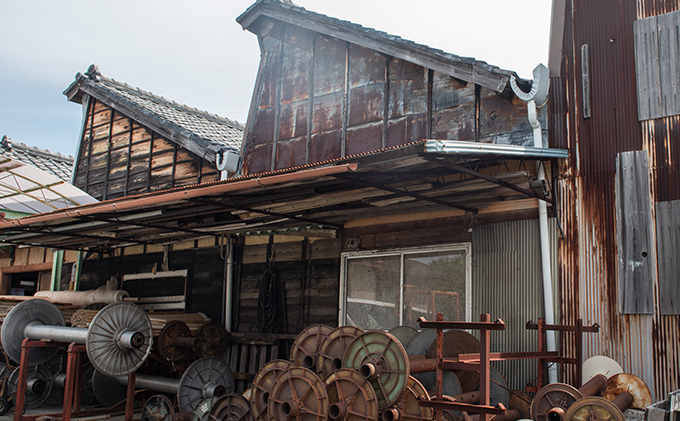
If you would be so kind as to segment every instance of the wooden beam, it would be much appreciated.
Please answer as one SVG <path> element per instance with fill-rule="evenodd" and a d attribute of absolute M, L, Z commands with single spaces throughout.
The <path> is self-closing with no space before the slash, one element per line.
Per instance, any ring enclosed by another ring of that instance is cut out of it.
<path fill-rule="evenodd" d="M 44 263 L 24 265 L 3 267 L 0 269 L 3 274 L 11 274 L 18 273 L 35 272 L 52 270 L 52 262 L 47 262 L 49 263 Z"/>

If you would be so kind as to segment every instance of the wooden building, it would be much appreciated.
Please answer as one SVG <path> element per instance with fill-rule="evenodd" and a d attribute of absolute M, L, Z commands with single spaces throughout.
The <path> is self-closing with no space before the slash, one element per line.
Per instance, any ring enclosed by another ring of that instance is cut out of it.
<path fill-rule="evenodd" d="M 515 74 L 474 59 L 457 56 L 277 0 L 261 0 L 252 5 L 236 21 L 259 38 L 262 56 L 241 148 L 241 168 L 236 176 L 219 182 L 207 171 L 208 152 L 193 159 L 193 181 L 168 169 L 180 166 L 183 144 L 162 148 L 164 160 L 156 162 L 149 142 L 142 148 L 150 165 L 140 172 L 133 162 L 138 123 L 170 142 L 174 139 L 141 118 L 118 109 L 112 95 L 97 97 L 97 90 L 115 83 L 94 72 L 78 78 L 66 94 L 78 101 L 79 90 L 90 96 L 78 158 L 77 183 L 109 200 L 72 211 L 59 211 L 0 224 L 4 241 L 19 244 L 36 243 L 62 249 L 86 250 L 101 257 L 82 269 L 91 289 L 114 273 L 118 276 L 158 268 L 189 271 L 186 309 L 205 311 L 216 318 L 221 309 L 228 330 L 241 333 L 296 334 L 309 324 L 356 324 L 363 328 L 390 328 L 402 324 L 417 326 L 415 319 L 440 311 L 453 320 L 477 320 L 482 312 L 507 321 L 508 330 L 493 334 L 493 351 L 536 351 L 537 332 L 525 330 L 525 323 L 545 316 L 537 202 L 549 202 L 552 216 L 560 213 L 554 188 L 557 162 L 569 158 L 565 150 L 547 148 L 547 108 L 538 108 L 539 131 L 533 129 L 527 117 L 527 105 L 511 89 L 512 79 L 527 93 L 533 82 L 519 80 Z M 520 388 L 537 377 L 534 361 L 512 361 L 498 365 L 512 388 Z M 548 228 L 551 266 L 556 267 L 558 226 L 552 217 Z M 552 276 L 551 298 L 557 291 L 557 271 Z M 128 93 L 135 91 L 116 82 L 115 89 Z M 547 175 L 545 182 L 537 178 L 539 166 Z M 105 115 L 107 106 L 118 111 Z M 157 162 L 164 171 L 153 172 Z M 169 190 L 146 193 L 158 187 Z"/>

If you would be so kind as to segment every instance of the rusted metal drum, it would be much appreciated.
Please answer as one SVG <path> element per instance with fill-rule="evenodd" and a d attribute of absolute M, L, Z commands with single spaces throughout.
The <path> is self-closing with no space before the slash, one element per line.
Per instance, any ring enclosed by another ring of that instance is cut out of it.
<path fill-rule="evenodd" d="M 215 402 L 214 402 L 210 411 L 208 419 L 211 421 L 251 421 L 252 419 L 251 409 L 248 400 L 241 395 L 235 394 L 228 394 L 221 397 Z"/>
<path fill-rule="evenodd" d="M 269 398 L 267 411 L 269 420 L 282 421 L 292 419 L 299 421 L 324 421 L 328 419 L 329 402 L 324 382 L 312 371 L 303 367 L 291 367 L 280 374 L 274 382 Z"/>
<path fill-rule="evenodd" d="M 452 329 L 443 333 L 443 358 L 449 358 L 456 357 L 461 354 L 474 353 L 479 353 L 480 349 L 480 343 L 473 335 L 465 331 L 456 329 Z M 463 393 L 477 390 L 479 386 L 479 373 L 475 371 L 461 370 L 453 370 L 460 381 Z M 435 340 L 431 345 L 428 351 L 427 356 L 432 359 L 437 357 L 437 344 Z"/>
<path fill-rule="evenodd" d="M 418 404 L 420 400 L 429 400 L 430 398 L 424 387 L 414 377 L 409 376 L 406 392 L 400 400 L 392 406 L 383 410 L 381 414 L 382 421 L 409 421 L 411 420 L 428 421 L 433 419 L 433 409 L 429 407 L 422 407 Z"/>
<path fill-rule="evenodd" d="M 346 350 L 349 345 L 356 337 L 364 332 L 363 329 L 353 326 L 341 326 L 332 330 L 325 338 L 322 342 L 319 350 L 317 364 L 320 369 L 319 373 L 322 379 L 326 379 L 332 372 L 342 367 L 342 359 Z"/>
<path fill-rule="evenodd" d="M 556 383 L 550 384 L 544 387 L 537 393 L 532 402 L 531 407 L 531 418 L 536 421 L 552 421 L 563 418 L 565 413 L 574 402 L 586 396 L 596 395 L 606 382 L 606 377 L 602 374 L 597 374 L 577 389 L 567 384 L 561 383 Z"/>
<path fill-rule="evenodd" d="M 379 409 L 383 409 L 393 405 L 400 400 L 407 387 L 410 370 L 408 358 L 405 350 L 400 341 L 390 334 L 383 331 L 367 331 L 360 335 L 351 342 L 346 351 L 343 360 L 343 367 L 358 370 L 362 376 L 370 381 L 378 400 Z"/>
<path fill-rule="evenodd" d="M 411 340 L 418 332 L 418 330 L 410 326 L 401 325 L 403 326 L 397 326 L 392 328 L 387 331 L 397 338 L 402 344 L 406 348 Z"/>
<path fill-rule="evenodd" d="M 197 341 L 194 346 L 194 350 L 199 358 L 206 357 L 212 357 L 221 358 L 227 349 L 227 330 L 219 323 L 214 321 L 210 321 L 203 324 L 199 329 L 196 336 Z"/>
<path fill-rule="evenodd" d="M 652 400 L 650 390 L 644 381 L 635 375 L 626 373 L 621 373 L 608 378 L 601 392 L 601 397 L 613 401 L 617 396 L 623 392 L 628 392 L 633 396 L 633 400 L 630 406 L 635 408 L 644 409 L 652 404 Z"/>
<path fill-rule="evenodd" d="M 310 326 L 305 329 L 298 335 L 291 348 L 290 355 L 290 361 L 296 366 L 304 367 L 317 372 L 318 355 L 322 344 L 333 329 L 325 325 L 318 324 Z"/>
<path fill-rule="evenodd" d="M 177 361 L 181 360 L 191 351 L 191 347 L 186 345 L 184 340 L 189 340 L 192 338 L 190 328 L 183 322 L 178 320 L 166 323 L 160 332 L 156 342 L 159 355 L 164 359 L 170 361 Z"/>
<path fill-rule="evenodd" d="M 628 407 L 633 398 L 630 394 L 624 392 L 612 402 L 602 397 L 592 396 L 583 398 L 574 403 L 567 411 L 563 419 L 565 421 L 614 421 L 625 421 L 623 410 Z"/>
<path fill-rule="evenodd" d="M 329 404 L 329 418 L 334 420 L 357 421 L 367 420 L 368 421 L 374 421 L 378 419 L 379 409 L 376 395 L 371 384 L 355 370 L 345 368 L 333 371 L 325 381 Z"/>
<path fill-rule="evenodd" d="M 271 390 L 275 381 L 280 374 L 293 366 L 288 360 L 272 360 L 265 364 L 257 373 L 253 381 L 250 394 L 249 401 L 252 416 L 255 421 L 263 421 L 268 420 L 267 413 L 267 408 Z"/>

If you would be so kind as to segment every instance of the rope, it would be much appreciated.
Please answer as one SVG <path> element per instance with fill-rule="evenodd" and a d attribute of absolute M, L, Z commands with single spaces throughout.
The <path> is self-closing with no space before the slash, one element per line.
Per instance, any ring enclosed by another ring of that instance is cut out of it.
<path fill-rule="evenodd" d="M 276 275 L 274 271 L 270 269 L 264 271 L 260 284 L 257 313 L 259 325 L 264 330 L 272 327 L 276 318 L 276 306 L 277 302 L 276 297 L 276 293 L 278 292 Z"/>

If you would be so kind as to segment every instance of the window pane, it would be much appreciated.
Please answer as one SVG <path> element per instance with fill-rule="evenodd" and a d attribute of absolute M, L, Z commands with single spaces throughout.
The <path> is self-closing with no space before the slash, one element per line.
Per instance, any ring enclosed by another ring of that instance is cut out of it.
<path fill-rule="evenodd" d="M 404 299 L 404 324 L 418 329 L 417 319 L 422 316 L 430 320 L 435 320 L 435 314 L 439 312 L 443 313 L 444 319 L 451 321 L 465 321 L 466 260 L 464 251 L 444 251 L 446 252 L 414 253 L 405 254 Z"/>
<path fill-rule="evenodd" d="M 388 329 L 399 325 L 399 314 L 400 256 L 374 256 L 370 257 L 347 260 L 347 324 L 355 325 L 363 329 Z"/>

